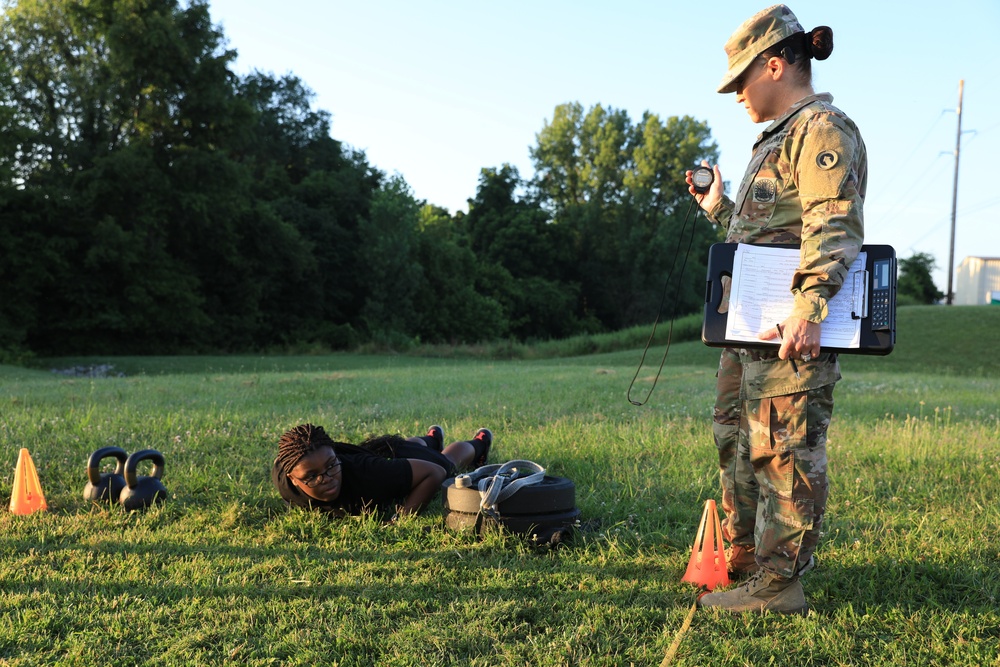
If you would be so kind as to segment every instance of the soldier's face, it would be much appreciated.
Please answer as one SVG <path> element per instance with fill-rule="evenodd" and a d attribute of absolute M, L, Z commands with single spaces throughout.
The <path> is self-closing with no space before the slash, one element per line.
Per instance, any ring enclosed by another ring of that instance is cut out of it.
<path fill-rule="evenodd" d="M 737 83 L 736 92 L 736 101 L 743 105 L 754 124 L 777 118 L 783 110 L 776 109 L 778 93 L 769 60 L 758 59 L 741 76 Z"/>
<path fill-rule="evenodd" d="M 751 119 L 755 123 L 763 122 L 766 118 L 763 113 L 766 100 L 767 77 L 764 75 L 767 69 L 762 60 L 757 60 L 740 76 L 736 88 L 736 101 L 744 106 Z"/>

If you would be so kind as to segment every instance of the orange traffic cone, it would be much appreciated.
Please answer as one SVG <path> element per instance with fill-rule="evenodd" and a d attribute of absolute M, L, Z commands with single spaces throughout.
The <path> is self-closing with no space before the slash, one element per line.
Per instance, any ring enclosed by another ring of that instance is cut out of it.
<path fill-rule="evenodd" d="M 730 581 L 728 574 L 721 525 L 714 499 L 707 499 L 705 507 L 688 566 L 682 581 L 692 582 L 712 591 L 717 585 L 728 585 Z"/>
<path fill-rule="evenodd" d="M 40 483 L 37 471 L 27 449 L 21 447 L 16 467 L 10 509 L 13 514 L 22 515 L 30 514 L 42 510 L 47 510 L 47 504 Z"/>

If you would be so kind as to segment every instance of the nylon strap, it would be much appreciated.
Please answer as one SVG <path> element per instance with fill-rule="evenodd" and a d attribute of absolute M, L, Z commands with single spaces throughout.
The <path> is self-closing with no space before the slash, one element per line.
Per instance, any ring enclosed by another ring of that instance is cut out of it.
<path fill-rule="evenodd" d="M 672 643 L 665 655 L 660 667 L 670 667 L 673 663 L 682 640 L 690 627 L 697 608 L 697 599 L 692 605 L 682 625 L 676 634 Z"/>
<path fill-rule="evenodd" d="M 455 486 L 459 488 L 471 488 L 474 484 L 481 495 L 480 511 L 495 518 L 499 517 L 498 505 L 526 486 L 541 482 L 545 476 L 545 469 L 537 463 L 525 460 L 513 460 L 505 463 L 483 466 L 472 472 L 457 476 Z"/>

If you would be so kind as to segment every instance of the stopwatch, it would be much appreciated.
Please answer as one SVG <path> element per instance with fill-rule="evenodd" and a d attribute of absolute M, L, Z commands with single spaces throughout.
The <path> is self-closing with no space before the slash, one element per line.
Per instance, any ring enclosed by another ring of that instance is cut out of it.
<path fill-rule="evenodd" d="M 707 193 L 714 180 L 714 174 L 713 170 L 707 167 L 701 166 L 694 169 L 692 173 L 692 184 L 696 193 L 703 194 Z"/>

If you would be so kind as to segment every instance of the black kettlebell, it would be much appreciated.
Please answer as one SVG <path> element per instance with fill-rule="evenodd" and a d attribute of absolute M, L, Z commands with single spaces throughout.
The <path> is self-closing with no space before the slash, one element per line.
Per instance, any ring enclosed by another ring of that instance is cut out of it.
<path fill-rule="evenodd" d="M 126 485 L 123 474 L 128 453 L 120 447 L 108 446 L 97 450 L 90 455 L 87 464 L 87 473 L 88 481 L 83 492 L 84 499 L 98 502 L 102 501 L 113 502 L 117 501 L 121 491 Z M 118 460 L 114 473 L 102 473 L 100 463 L 104 459 L 112 456 Z"/>
<path fill-rule="evenodd" d="M 160 480 L 164 469 L 164 457 L 159 451 L 148 449 L 129 454 L 124 467 L 124 478 L 126 486 L 120 491 L 119 502 L 128 510 L 144 509 L 155 503 L 162 503 L 167 497 L 167 491 Z M 138 476 L 136 470 L 138 463 L 149 458 L 153 463 L 153 468 L 150 476 Z"/>

